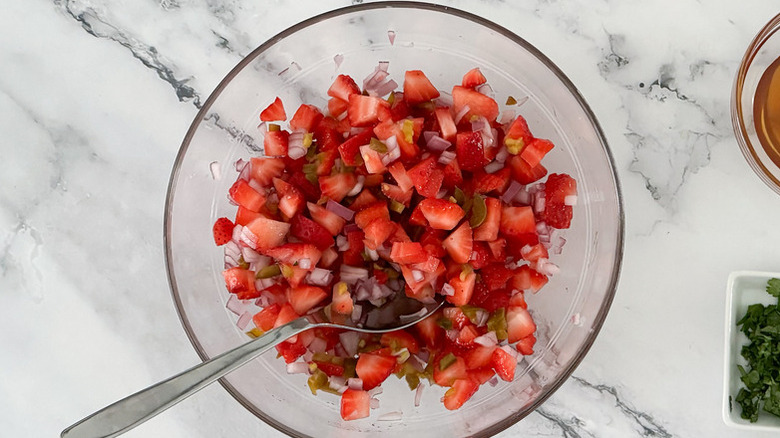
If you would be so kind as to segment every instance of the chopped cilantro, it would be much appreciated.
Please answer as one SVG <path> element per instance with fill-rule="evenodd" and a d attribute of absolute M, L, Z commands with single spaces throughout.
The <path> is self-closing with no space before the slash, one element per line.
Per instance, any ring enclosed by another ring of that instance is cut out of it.
<path fill-rule="evenodd" d="M 738 369 L 745 388 L 741 388 L 734 400 L 742 408 L 741 417 L 755 423 L 761 410 L 780 417 L 780 306 L 776 304 L 768 305 L 754 304 L 749 306 L 745 314 L 737 323 L 741 330 L 749 339 L 749 344 L 742 346 L 741 355 L 748 361 L 749 371 L 738 365 Z M 768 281 L 766 289 L 767 293 L 780 299 L 780 279 L 773 278 Z"/>

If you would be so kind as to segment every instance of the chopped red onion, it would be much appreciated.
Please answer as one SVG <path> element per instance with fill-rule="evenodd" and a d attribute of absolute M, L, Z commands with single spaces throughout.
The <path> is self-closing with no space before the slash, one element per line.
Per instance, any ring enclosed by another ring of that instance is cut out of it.
<path fill-rule="evenodd" d="M 367 91 L 373 89 L 383 82 L 389 75 L 387 71 L 380 68 L 381 64 L 380 62 L 380 66 L 376 67 L 374 71 L 366 77 L 363 81 L 363 87 L 364 91 Z"/>
<path fill-rule="evenodd" d="M 553 254 L 558 255 L 562 253 L 562 249 L 566 242 L 566 239 L 557 233 L 553 235 L 550 248 L 550 252 Z"/>
<path fill-rule="evenodd" d="M 582 326 L 581 315 L 578 311 L 578 313 L 573 314 L 570 319 L 572 324 L 576 326 Z"/>
<path fill-rule="evenodd" d="M 498 348 L 500 348 L 509 354 L 514 358 L 517 359 L 518 355 L 518 353 L 516 349 L 509 345 L 504 345 L 500 347 Z"/>
<path fill-rule="evenodd" d="M 470 109 L 469 105 L 464 105 L 461 109 L 455 116 L 454 121 L 456 125 L 460 122 L 463 117 L 470 111 Z"/>
<path fill-rule="evenodd" d="M 438 134 L 434 133 L 430 138 L 426 140 L 426 147 L 433 151 L 440 152 L 445 151 L 453 144 L 438 135 Z M 447 162 L 442 164 L 448 164 Z"/>
<path fill-rule="evenodd" d="M 375 398 L 371 398 L 369 403 L 370 407 L 370 409 L 378 409 L 380 404 L 379 400 Z"/>
<path fill-rule="evenodd" d="M 376 261 L 379 259 L 379 255 L 376 250 L 373 250 L 369 248 L 365 248 L 366 253 L 368 256 L 372 261 Z"/>
<path fill-rule="evenodd" d="M 400 148 L 398 144 L 396 136 L 393 135 L 383 140 L 388 150 L 387 153 L 383 154 L 381 158 L 382 163 L 386 166 L 399 158 L 401 154 L 400 152 Z"/>
<path fill-rule="evenodd" d="M 475 325 L 478 327 L 482 327 L 486 325 L 487 321 L 489 318 L 489 312 L 483 309 L 478 309 L 476 310 Z"/>
<path fill-rule="evenodd" d="M 271 278 L 259 279 L 258 278 L 255 282 L 255 286 L 257 290 L 262 290 L 260 291 L 267 289 L 275 284 L 276 284 L 276 280 L 272 277 Z"/>
<path fill-rule="evenodd" d="M 347 380 L 347 384 L 350 389 L 357 390 L 362 390 L 363 388 L 363 383 L 362 379 L 358 378 L 348 378 Z"/>
<path fill-rule="evenodd" d="M 403 417 L 403 413 L 400 411 L 392 411 L 381 415 L 377 417 L 377 421 L 401 421 Z"/>
<path fill-rule="evenodd" d="M 233 259 L 238 260 L 241 256 L 241 248 L 237 242 L 231 239 L 224 247 L 224 252 L 225 256 L 229 256 Z"/>
<path fill-rule="evenodd" d="M 495 94 L 492 88 L 487 82 L 476 87 L 476 91 L 489 97 L 493 98 Z"/>
<path fill-rule="evenodd" d="M 545 197 L 543 196 L 539 196 L 539 194 L 538 193 L 536 197 L 535 195 L 534 203 L 533 207 L 534 211 L 537 215 L 542 213 L 544 211 L 545 207 Z"/>
<path fill-rule="evenodd" d="M 248 325 L 251 320 L 252 322 L 252 315 L 250 312 L 246 311 L 241 314 L 236 323 L 237 327 L 241 330 L 245 330 Z"/>
<path fill-rule="evenodd" d="M 486 333 L 486 334 L 479 336 L 473 340 L 473 342 L 486 347 L 491 347 L 497 345 L 498 342 L 496 334 L 493 330 Z"/>
<path fill-rule="evenodd" d="M 502 163 L 506 162 L 506 160 L 509 156 L 509 153 L 505 146 L 501 146 L 498 151 L 496 155 L 495 160 Z M 495 139 L 497 135 L 497 131 L 494 135 Z"/>
<path fill-rule="evenodd" d="M 264 308 L 272 304 L 269 296 L 264 294 L 255 300 L 255 305 L 259 307 Z"/>
<path fill-rule="evenodd" d="M 474 132 L 478 131 L 482 131 L 490 127 L 489 123 L 485 117 L 483 116 L 478 116 L 476 119 L 471 122 L 471 127 Z"/>
<path fill-rule="evenodd" d="M 346 237 L 342 235 L 338 235 L 336 238 L 336 245 L 339 251 L 343 252 L 349 249 L 349 243 Z"/>
<path fill-rule="evenodd" d="M 526 189 L 528 188 L 521 188 L 517 193 L 515 197 L 514 196 L 514 200 L 523 205 L 530 205 L 532 201 L 532 197 L 531 193 Z"/>
<path fill-rule="evenodd" d="M 239 264 L 237 260 L 231 257 L 226 255 L 224 258 L 224 268 L 227 269 L 233 268 L 238 266 Z"/>
<path fill-rule="evenodd" d="M 520 183 L 513 179 L 512 179 L 509 186 L 501 197 L 502 202 L 509 204 L 523 187 Z"/>
<path fill-rule="evenodd" d="M 307 362 L 311 362 L 313 358 L 314 353 L 308 350 L 306 350 L 302 357 L 303 357 L 304 361 Z"/>
<path fill-rule="evenodd" d="M 379 61 L 378 64 L 377 69 L 386 73 L 388 72 L 389 66 L 389 61 Z"/>
<path fill-rule="evenodd" d="M 360 333 L 353 331 L 346 331 L 339 334 L 339 339 L 342 347 L 349 357 L 352 357 L 357 354 L 360 338 Z"/>
<path fill-rule="evenodd" d="M 307 283 L 317 286 L 328 286 L 333 279 L 333 275 L 332 271 L 320 268 L 316 268 L 310 272 L 307 277 Z"/>
<path fill-rule="evenodd" d="M 453 161 L 456 157 L 456 156 L 455 152 L 451 151 L 443 151 L 440 156 L 438 160 L 438 164 L 439 163 L 446 166 L 447 165 Z"/>
<path fill-rule="evenodd" d="M 326 205 L 326 209 L 331 212 L 335 214 L 348 221 L 352 220 L 354 216 L 355 212 L 339 203 L 329 199 Z"/>
<path fill-rule="evenodd" d="M 564 205 L 571 206 L 575 206 L 577 203 L 577 195 L 568 195 L 564 197 Z"/>
<path fill-rule="evenodd" d="M 304 362 L 294 362 L 286 365 L 286 370 L 288 374 L 309 374 L 309 368 L 308 363 Z"/>
<path fill-rule="evenodd" d="M 342 54 L 336 54 L 333 59 L 337 69 L 339 68 L 343 61 L 344 57 Z"/>
<path fill-rule="evenodd" d="M 226 304 L 226 308 L 236 315 L 241 315 L 245 310 L 245 305 L 239 300 L 235 294 L 231 294 Z"/>
<path fill-rule="evenodd" d="M 424 278 L 424 274 L 420 271 L 415 269 L 411 271 L 413 279 L 417 282 L 419 282 L 423 280 Z"/>
<path fill-rule="evenodd" d="M 310 259 L 306 258 L 303 258 L 298 261 L 298 265 L 301 269 L 308 270 L 312 268 L 312 264 Z"/>
<path fill-rule="evenodd" d="M 505 125 L 509 123 L 513 122 L 516 117 L 516 113 L 515 110 L 511 109 L 507 109 L 502 112 L 498 120 L 498 124 Z"/>
<path fill-rule="evenodd" d="M 307 149 L 303 144 L 305 132 L 298 130 L 292 132 L 289 136 L 288 143 L 288 150 L 287 154 L 291 159 L 295 160 L 300 158 L 306 155 Z"/>
<path fill-rule="evenodd" d="M 209 164 L 209 166 L 210 172 L 213 180 L 220 180 L 221 178 L 221 167 L 218 161 L 214 161 Z"/>
<path fill-rule="evenodd" d="M 248 247 L 245 246 L 241 248 L 241 253 L 243 258 L 245 262 L 250 263 L 250 264 L 265 259 L 270 263 L 270 258 L 262 255 L 256 251 Z M 235 229 L 234 232 L 234 240 L 240 240 L 240 230 L 238 236 L 235 236 Z M 238 224 L 236 228 L 240 227 Z"/>
<path fill-rule="evenodd" d="M 398 86 L 398 85 L 394 80 L 390 79 L 377 85 L 375 88 L 367 90 L 368 94 L 372 96 L 382 97 L 387 95 L 394 91 Z"/>
<path fill-rule="evenodd" d="M 504 168 L 504 163 L 497 161 L 492 161 L 492 162 L 484 166 L 484 171 L 487 173 L 491 174 L 496 172 Z"/>
<path fill-rule="evenodd" d="M 390 44 L 393 45 L 394 43 L 396 34 L 395 31 L 390 30 L 389 29 L 387 33 Z"/>
<path fill-rule="evenodd" d="M 409 363 L 412 365 L 415 370 L 419 372 L 423 372 L 427 366 L 427 362 L 424 361 L 416 355 L 412 354 L 410 357 Z"/>
<path fill-rule="evenodd" d="M 247 227 L 243 227 L 241 231 L 240 242 L 253 249 L 257 249 L 257 236 Z"/>
<path fill-rule="evenodd" d="M 447 194 L 447 190 L 446 188 L 442 188 L 436 195 L 435 198 L 439 199 L 443 199 Z"/>
<path fill-rule="evenodd" d="M 268 266 L 272 263 L 272 259 L 269 257 L 261 255 L 254 261 L 250 263 L 249 269 L 256 272 Z M 249 247 L 244 247 L 245 249 Z M 242 250 L 243 253 L 243 248 Z"/>
<path fill-rule="evenodd" d="M 357 182 L 350 192 L 347 193 L 347 196 L 355 196 L 359 194 L 362 190 L 365 179 L 365 175 L 359 175 L 357 179 Z"/>
<path fill-rule="evenodd" d="M 494 375 L 487 383 L 492 387 L 494 387 L 498 384 L 498 380 L 497 376 Z"/>
<path fill-rule="evenodd" d="M 353 306 L 353 310 L 351 316 L 351 320 L 354 321 L 358 321 L 361 319 L 362 313 L 362 306 L 359 304 L 354 304 Z"/>
<path fill-rule="evenodd" d="M 459 330 L 455 329 L 449 329 L 451 330 L 446 330 L 445 335 L 446 333 L 447 338 L 452 341 L 456 340 L 459 336 Z"/>
<path fill-rule="evenodd" d="M 561 269 L 556 265 L 545 258 L 539 258 L 535 264 L 535 268 L 539 273 L 550 276 L 557 274 Z"/>
<path fill-rule="evenodd" d="M 314 353 L 321 353 L 327 351 L 327 342 L 323 339 L 318 337 L 314 337 L 310 344 L 308 345 L 308 349 Z"/>
<path fill-rule="evenodd" d="M 258 181 L 254 179 L 250 179 L 247 184 L 253 189 L 259 193 L 265 193 L 265 189 Z"/>
<path fill-rule="evenodd" d="M 340 279 L 346 283 L 354 285 L 360 280 L 365 280 L 369 278 L 369 273 L 367 269 L 355 267 L 347 265 L 342 265 L 340 273 Z"/>
<path fill-rule="evenodd" d="M 374 397 L 383 393 L 383 389 L 381 386 L 377 386 L 368 391 L 368 393 L 370 397 Z"/>
<path fill-rule="evenodd" d="M 536 227 L 537 234 L 544 235 L 549 235 L 550 233 L 550 227 L 543 221 L 539 221 L 541 222 L 537 222 Z"/>
<path fill-rule="evenodd" d="M 521 106 L 526 103 L 529 99 L 529 96 L 525 96 L 523 97 L 517 101 L 516 106 Z"/>
<path fill-rule="evenodd" d="M 420 382 L 417 387 L 415 393 L 414 403 L 415 407 L 419 407 L 420 405 L 422 394 L 424 387 L 425 386 L 423 382 Z"/>
<path fill-rule="evenodd" d="M 434 103 L 436 107 L 452 107 L 453 102 L 451 94 L 445 91 L 440 91 L 440 96 L 434 99 Z"/>
<path fill-rule="evenodd" d="M 453 296 L 454 294 L 454 287 L 448 283 L 445 283 L 439 292 L 443 295 L 448 296 Z"/>

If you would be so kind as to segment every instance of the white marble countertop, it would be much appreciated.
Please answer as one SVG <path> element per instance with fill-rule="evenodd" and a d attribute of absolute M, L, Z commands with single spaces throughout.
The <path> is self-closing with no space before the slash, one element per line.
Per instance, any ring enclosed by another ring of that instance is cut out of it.
<path fill-rule="evenodd" d="M 201 102 L 241 57 L 279 31 L 313 15 L 350 4 L 349 0 L 144 0 L 4 0 L 0 17 L 0 359 L 0 424 L 7 437 L 51 437 L 76 420 L 125 395 L 197 363 L 198 358 L 182 329 L 169 293 L 163 259 L 162 225 L 165 190 L 177 149 Z M 777 0 L 731 1 L 666 0 L 662 1 L 575 0 L 510 2 L 461 0 L 442 3 L 486 17 L 524 37 L 555 61 L 589 101 L 610 142 L 623 188 L 627 226 L 622 277 L 613 307 L 593 348 L 571 378 L 541 408 L 500 436 L 591 437 L 748 437 L 765 435 L 726 428 L 721 418 L 723 333 L 726 278 L 731 271 L 745 269 L 778 271 L 780 199 L 753 174 L 739 152 L 730 124 L 729 101 L 735 69 L 754 33 L 777 12 Z M 248 437 L 280 435 L 244 409 L 219 385 L 215 385 L 126 435 L 131 437 Z"/>

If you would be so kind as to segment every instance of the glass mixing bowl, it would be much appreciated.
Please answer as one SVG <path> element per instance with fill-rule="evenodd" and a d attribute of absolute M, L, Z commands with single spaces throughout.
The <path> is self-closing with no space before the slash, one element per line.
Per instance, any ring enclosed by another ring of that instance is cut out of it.
<path fill-rule="evenodd" d="M 311 395 L 304 375 L 287 375 L 284 362 L 270 352 L 222 379 L 221 384 L 245 407 L 276 429 L 293 436 L 348 437 L 380 432 L 386 437 L 488 436 L 505 429 L 533 411 L 565 381 L 587 353 L 605 319 L 615 293 L 622 256 L 624 220 L 619 187 L 610 151 L 598 122 L 575 87 L 553 63 L 529 43 L 509 31 L 479 17 L 450 8 L 420 3 L 395 2 L 360 4 L 320 15 L 290 28 L 261 45 L 235 67 L 208 98 L 185 137 L 173 169 L 165 212 L 165 240 L 167 267 L 173 295 L 183 325 L 198 354 L 205 360 L 249 340 L 236 326 L 236 316 L 226 310 L 227 292 L 220 272 L 224 269 L 222 249 L 215 247 L 210 231 L 215 218 L 236 214 L 225 196 L 236 175 L 232 164 L 238 159 L 263 154 L 258 113 L 279 95 L 289 111 L 303 102 L 325 107 L 327 89 L 337 74 L 346 73 L 359 79 L 372 72 L 379 61 L 389 61 L 391 77 L 402 83 L 404 70 L 421 69 L 439 89 L 448 90 L 470 69 L 478 66 L 488 79 L 500 104 L 510 95 L 523 105 L 511 107 L 524 115 L 536 136 L 551 139 L 557 146 L 544 160 L 550 172 L 567 172 L 578 180 L 578 199 L 571 228 L 565 232 L 566 244 L 561 255 L 552 258 L 562 268 L 538 294 L 527 294 L 527 302 L 538 325 L 536 352 L 520 361 L 514 381 L 484 386 L 458 411 L 447 411 L 440 401 L 444 388 L 426 387 L 419 407 L 414 407 L 414 393 L 394 377 L 384 384 L 380 408 L 368 418 L 349 422 L 340 420 L 338 398 L 329 394 Z M 379 414 L 402 410 L 402 421 L 377 421 Z"/>

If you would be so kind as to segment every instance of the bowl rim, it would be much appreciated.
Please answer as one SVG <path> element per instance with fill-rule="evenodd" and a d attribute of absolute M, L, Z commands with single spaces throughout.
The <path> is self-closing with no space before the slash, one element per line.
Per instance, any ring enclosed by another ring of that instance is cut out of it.
<path fill-rule="evenodd" d="M 489 437 L 511 427 L 546 401 L 571 375 L 588 353 L 604 323 L 616 293 L 621 271 L 625 244 L 625 216 L 621 185 L 615 165 L 615 161 L 605 135 L 593 111 L 576 87 L 557 65 L 532 44 L 508 29 L 480 16 L 456 8 L 432 3 L 412 1 L 380 1 L 368 3 L 359 3 L 325 12 L 302 21 L 274 35 L 249 53 L 228 72 L 199 109 L 184 138 L 175 159 L 166 194 L 163 225 L 164 256 L 169 285 L 179 319 L 198 356 L 204 361 L 210 358 L 194 335 L 191 325 L 184 315 L 184 306 L 179 296 L 174 269 L 170 243 L 171 213 L 173 198 L 181 164 L 197 129 L 211 107 L 235 76 L 264 51 L 282 39 L 302 29 L 331 18 L 356 12 L 387 8 L 428 10 L 451 15 L 474 22 L 497 33 L 524 48 L 546 66 L 561 82 L 582 108 L 602 145 L 613 182 L 613 195 L 617 201 L 618 223 L 615 239 L 615 256 L 607 292 L 600 308 L 593 321 L 591 330 L 578 354 L 572 358 L 555 383 L 549 385 L 539 397 L 525 409 L 508 416 L 473 435 L 477 437 Z M 290 436 L 306 436 L 273 419 L 249 403 L 234 386 L 223 378 L 218 381 L 236 400 L 250 412 L 275 429 Z"/>
<path fill-rule="evenodd" d="M 762 27 L 752 40 L 745 52 L 736 72 L 731 95 L 731 116 L 733 130 L 742 154 L 751 168 L 763 182 L 775 192 L 780 194 L 780 180 L 772 174 L 760 158 L 748 135 L 744 112 L 741 104 L 743 96 L 743 89 L 746 75 L 757 53 L 765 41 L 776 33 L 780 31 L 780 12 Z"/>

